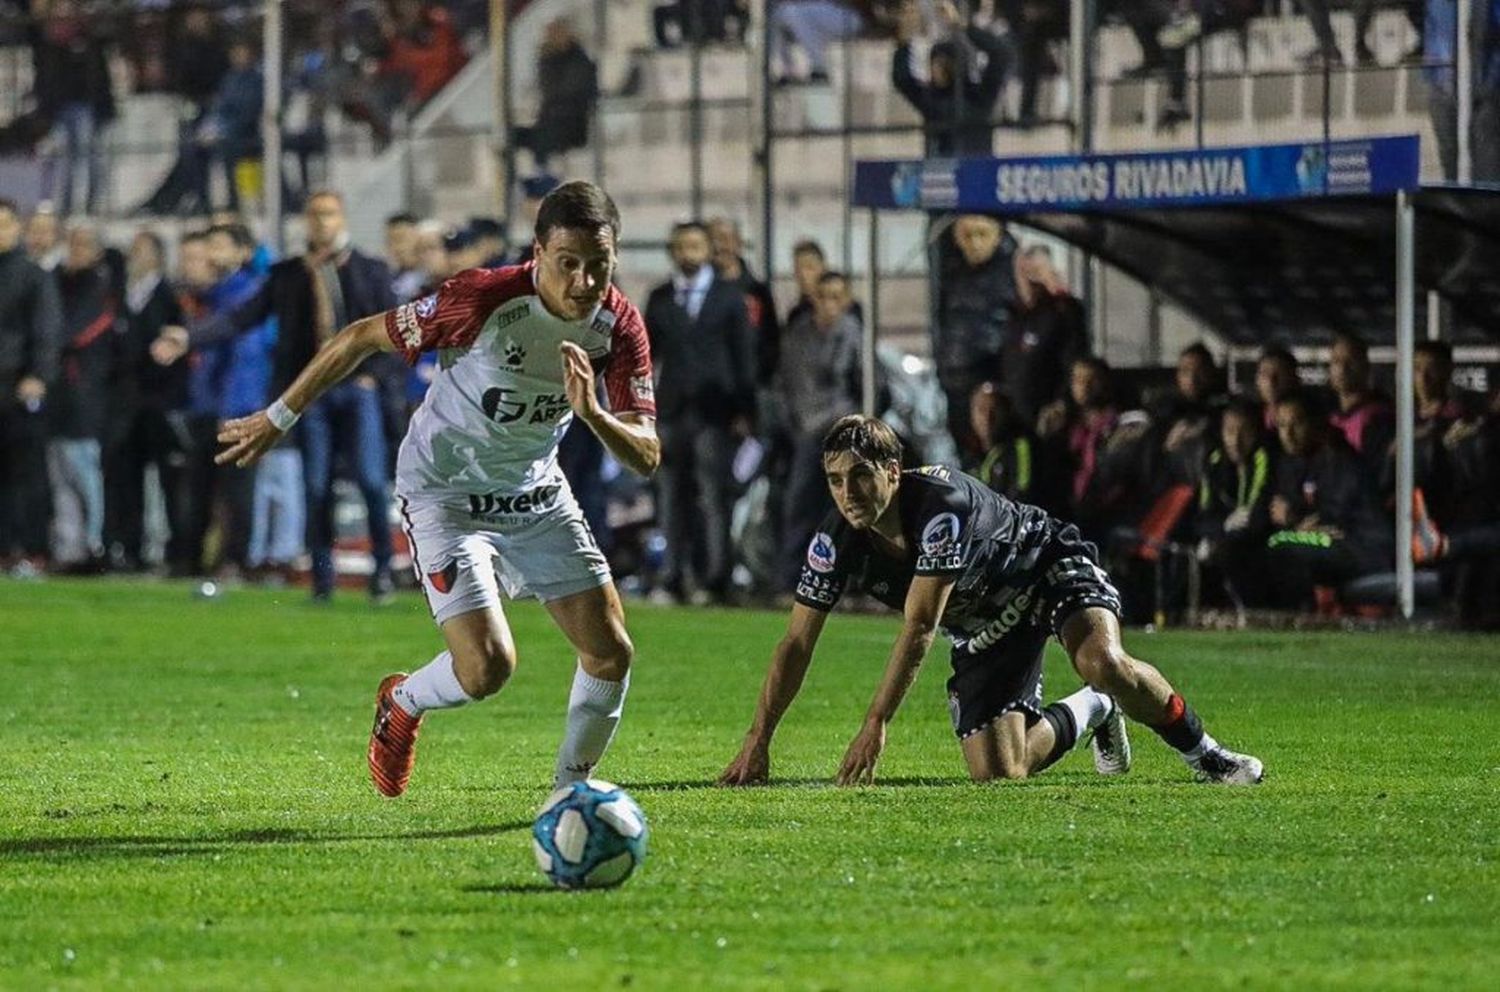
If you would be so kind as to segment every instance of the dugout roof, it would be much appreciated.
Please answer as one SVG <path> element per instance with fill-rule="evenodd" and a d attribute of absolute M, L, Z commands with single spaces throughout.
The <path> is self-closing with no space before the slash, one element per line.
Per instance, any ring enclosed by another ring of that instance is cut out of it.
<path fill-rule="evenodd" d="M 1232 344 L 1252 346 L 1271 340 L 1322 341 L 1339 328 L 1356 329 L 1372 343 L 1393 344 L 1396 322 L 1396 192 L 1408 191 L 1415 211 L 1416 244 L 1414 262 L 1419 324 L 1425 291 L 1436 290 L 1452 307 L 1455 343 L 1500 343 L 1500 189 L 1419 186 L 1417 137 L 1122 155 L 924 162 L 860 162 L 856 172 L 856 205 L 989 213 L 1053 234 L 1158 290 L 1212 326 Z"/>

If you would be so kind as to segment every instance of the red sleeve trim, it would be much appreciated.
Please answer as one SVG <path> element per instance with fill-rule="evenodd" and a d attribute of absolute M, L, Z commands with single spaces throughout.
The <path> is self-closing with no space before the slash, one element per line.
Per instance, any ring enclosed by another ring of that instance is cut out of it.
<path fill-rule="evenodd" d="M 603 375 L 611 411 L 617 414 L 628 412 L 651 417 L 657 416 L 649 344 L 644 321 L 638 309 L 615 290 L 606 306 L 619 314 L 613 329 L 610 359 Z"/>

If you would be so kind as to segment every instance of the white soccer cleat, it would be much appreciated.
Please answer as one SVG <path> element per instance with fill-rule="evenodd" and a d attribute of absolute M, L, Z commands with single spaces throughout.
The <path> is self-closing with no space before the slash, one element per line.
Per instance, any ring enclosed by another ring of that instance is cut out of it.
<path fill-rule="evenodd" d="M 1117 702 L 1112 699 L 1107 714 L 1095 727 L 1090 743 L 1096 770 L 1100 775 L 1115 776 L 1126 774 L 1131 767 L 1132 753 L 1123 712 Z"/>
<path fill-rule="evenodd" d="M 1197 774 L 1199 781 L 1232 785 L 1253 785 L 1261 782 L 1264 774 L 1264 766 L 1260 759 L 1253 756 L 1236 753 L 1221 746 L 1207 751 L 1198 759 L 1188 762 Z"/>

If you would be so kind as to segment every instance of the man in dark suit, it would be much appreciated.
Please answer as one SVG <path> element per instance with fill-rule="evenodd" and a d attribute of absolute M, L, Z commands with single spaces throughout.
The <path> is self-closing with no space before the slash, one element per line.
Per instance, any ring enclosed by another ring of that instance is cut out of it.
<path fill-rule="evenodd" d="M 659 473 L 659 509 L 668 544 L 662 589 L 675 598 L 681 597 L 694 524 L 701 526 L 702 567 L 698 574 L 700 594 L 721 601 L 728 593 L 732 561 L 729 538 L 733 455 L 739 439 L 749 436 L 755 399 L 756 351 L 742 289 L 719 278 L 711 263 L 711 240 L 706 226 L 696 221 L 675 225 L 671 235 L 672 277 L 651 292 L 645 314 L 658 381 L 657 389 L 658 431 L 662 445 L 662 466 Z"/>
<path fill-rule="evenodd" d="M 63 339 L 62 314 L 56 279 L 29 258 L 21 242 L 21 220 L 16 203 L 0 197 L 0 563 L 19 565 L 24 574 L 47 556 L 49 515 L 45 452 L 45 407 L 48 391 L 58 377 Z M 10 561 L 15 553 L 21 560 Z"/>
<path fill-rule="evenodd" d="M 181 323 L 183 313 L 165 273 L 166 249 L 159 235 L 144 229 L 136 233 L 129 250 L 124 298 L 124 335 L 120 345 L 118 408 L 114 417 L 117 441 L 105 460 L 106 506 L 105 537 L 115 567 L 131 572 L 141 568 L 144 537 L 144 483 L 146 466 L 156 464 L 164 497 L 169 535 L 166 557 L 169 562 L 179 561 L 184 532 L 180 481 L 185 460 L 185 427 L 189 370 L 187 361 L 162 367 L 151 360 L 147 351 L 164 326 Z"/>
<path fill-rule="evenodd" d="M 194 323 L 189 331 L 172 327 L 161 338 L 158 358 L 169 360 L 189 346 L 201 347 L 245 333 L 273 316 L 280 321 L 270 393 L 282 392 L 336 331 L 354 321 L 395 307 L 390 271 L 385 263 L 350 247 L 342 200 L 336 192 L 313 193 L 306 204 L 308 251 L 273 265 L 261 289 L 242 304 L 210 320 Z M 333 464 L 338 453 L 345 455 L 366 503 L 374 564 L 368 588 L 373 601 L 384 602 L 392 591 L 387 455 L 380 396 L 380 380 L 406 372 L 394 355 L 383 353 L 369 357 L 350 377 L 326 393 L 304 413 L 297 430 L 302 451 L 307 502 L 308 544 L 313 556 L 313 599 L 321 601 L 330 598 L 335 577 L 332 560 Z"/>

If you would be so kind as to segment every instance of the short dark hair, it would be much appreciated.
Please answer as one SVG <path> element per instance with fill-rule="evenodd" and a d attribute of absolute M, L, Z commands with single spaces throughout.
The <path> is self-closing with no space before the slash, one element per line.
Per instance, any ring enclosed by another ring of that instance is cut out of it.
<path fill-rule="evenodd" d="M 695 231 L 703 234 L 705 238 L 711 238 L 707 225 L 699 220 L 694 219 L 674 223 L 669 234 L 669 240 L 675 240 L 678 235 L 690 231 Z"/>
<path fill-rule="evenodd" d="M 9 198 L 4 197 L 0 197 L 0 211 L 7 211 L 19 217 L 20 211 L 15 201 Z"/>
<path fill-rule="evenodd" d="M 240 222 L 231 222 L 211 225 L 207 232 L 208 235 L 227 234 L 239 248 L 253 248 L 255 244 L 255 239 L 247 226 Z"/>
<path fill-rule="evenodd" d="M 1261 404 L 1252 397 L 1245 395 L 1232 396 L 1226 403 L 1223 412 L 1223 416 L 1234 415 L 1243 417 L 1259 426 L 1263 423 L 1262 410 Z"/>
<path fill-rule="evenodd" d="M 388 227 L 400 225 L 415 225 L 419 223 L 419 219 L 415 214 L 405 211 L 390 214 L 385 221 L 385 225 Z"/>
<path fill-rule="evenodd" d="M 819 285 L 837 281 L 847 283 L 849 282 L 847 274 L 841 271 L 831 269 L 822 273 L 817 281 Z"/>
<path fill-rule="evenodd" d="M 1200 341 L 1191 344 L 1182 349 L 1178 356 L 1179 360 L 1190 355 L 1202 359 L 1211 369 L 1216 367 L 1216 362 L 1212 353 L 1204 343 Z"/>
<path fill-rule="evenodd" d="M 803 239 L 794 244 L 792 252 L 794 258 L 798 255 L 807 254 L 811 254 L 816 256 L 821 261 L 825 261 L 825 255 L 821 246 L 816 240 L 810 239 Z"/>
<path fill-rule="evenodd" d="M 1263 349 L 1257 361 L 1257 365 L 1270 360 L 1286 365 L 1295 373 L 1298 369 L 1300 364 L 1294 354 L 1284 346 L 1278 345 L 1269 345 Z"/>
<path fill-rule="evenodd" d="M 879 419 L 858 414 L 851 414 L 838 419 L 825 434 L 822 447 L 822 455 L 825 460 L 830 456 L 850 451 L 868 461 L 878 464 L 894 461 L 902 462 L 903 446 L 895 431 Z"/>
<path fill-rule="evenodd" d="M 1450 367 L 1454 364 L 1453 350 L 1450 343 L 1442 340 L 1425 339 L 1415 342 L 1414 347 L 1414 354 L 1426 353 L 1443 362 Z"/>
<path fill-rule="evenodd" d="M 535 227 L 535 235 L 538 242 L 545 245 L 550 232 L 555 228 L 587 230 L 593 232 L 607 227 L 618 240 L 621 223 L 618 208 L 608 194 L 596 184 L 581 180 L 573 180 L 562 184 L 544 197 L 539 207 Z"/>
<path fill-rule="evenodd" d="M 1276 406 L 1297 406 L 1312 420 L 1317 421 L 1318 406 L 1311 392 L 1306 389 L 1298 388 L 1289 391 L 1284 395 L 1277 399 Z"/>
<path fill-rule="evenodd" d="M 1369 352 L 1369 345 L 1357 332 L 1350 330 L 1338 330 L 1333 336 L 1333 344 L 1343 343 L 1347 345 L 1362 359 L 1368 362 Z"/>
<path fill-rule="evenodd" d="M 207 239 L 209 231 L 200 229 L 184 231 L 179 238 L 178 245 L 196 241 L 203 241 Z"/>

